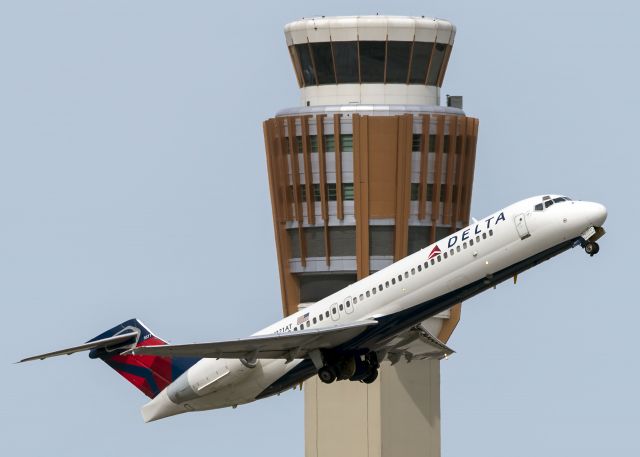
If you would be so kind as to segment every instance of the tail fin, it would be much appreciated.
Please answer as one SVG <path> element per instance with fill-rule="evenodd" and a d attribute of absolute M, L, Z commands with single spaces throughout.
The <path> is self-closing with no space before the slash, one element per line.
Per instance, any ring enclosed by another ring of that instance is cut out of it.
<path fill-rule="evenodd" d="M 132 332 L 136 333 L 135 341 L 128 342 L 115 346 L 92 349 L 88 355 L 93 359 L 98 358 L 102 360 L 146 395 L 151 398 L 155 397 L 166 387 L 200 359 L 196 358 L 180 357 L 166 357 L 143 355 L 120 355 L 124 351 L 135 347 L 165 345 L 167 343 L 152 333 L 143 323 L 136 319 L 131 319 L 97 336 L 87 343 L 122 334 Z"/>

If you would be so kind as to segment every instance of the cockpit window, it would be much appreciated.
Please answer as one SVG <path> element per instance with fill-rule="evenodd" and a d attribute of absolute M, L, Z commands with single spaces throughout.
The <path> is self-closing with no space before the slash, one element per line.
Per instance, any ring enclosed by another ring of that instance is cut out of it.
<path fill-rule="evenodd" d="M 543 204 L 541 203 L 538 204 L 534 206 L 536 207 L 534 207 L 536 211 L 542 211 L 543 209 Z"/>
<path fill-rule="evenodd" d="M 545 203 L 545 208 L 547 208 L 554 204 L 553 200 L 546 200 Z"/>
<path fill-rule="evenodd" d="M 564 197 L 559 197 L 552 200 L 554 201 L 552 202 L 557 203 L 563 202 L 565 201 Z"/>

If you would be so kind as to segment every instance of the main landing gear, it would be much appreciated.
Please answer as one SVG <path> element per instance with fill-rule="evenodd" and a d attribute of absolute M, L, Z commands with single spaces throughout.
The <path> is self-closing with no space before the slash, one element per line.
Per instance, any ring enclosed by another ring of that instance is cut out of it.
<path fill-rule="evenodd" d="M 325 364 L 318 369 L 317 375 L 323 383 L 329 384 L 337 380 L 342 380 L 347 379 L 351 381 L 359 381 L 368 385 L 377 379 L 379 364 L 375 353 L 371 352 L 364 355 L 346 355 L 333 357 L 329 354 L 324 354 Z"/>
<path fill-rule="evenodd" d="M 599 245 L 595 242 L 588 241 L 584 243 L 583 247 L 585 251 L 588 255 L 593 256 L 598 253 L 600 249 Z"/>

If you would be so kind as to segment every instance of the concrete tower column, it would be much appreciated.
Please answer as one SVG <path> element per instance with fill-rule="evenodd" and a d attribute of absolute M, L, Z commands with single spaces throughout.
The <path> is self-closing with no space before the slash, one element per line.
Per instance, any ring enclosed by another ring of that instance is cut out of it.
<path fill-rule="evenodd" d="M 466 116 L 461 106 L 440 106 L 440 90 L 454 41 L 455 27 L 447 21 L 421 17 L 360 16 L 310 18 L 288 24 L 285 28 L 286 41 L 301 94 L 301 106 L 284 109 L 263 123 L 284 312 L 285 316 L 415 252 L 468 224 L 479 120 Z M 325 385 L 314 377 L 305 382 L 305 447 L 307 456 L 440 456 L 440 362 L 432 360 L 403 360 L 392 366 L 383 360 L 378 380 L 369 385 L 346 381 Z M 443 342 L 447 341 L 460 318 L 460 304 L 422 323 Z"/>

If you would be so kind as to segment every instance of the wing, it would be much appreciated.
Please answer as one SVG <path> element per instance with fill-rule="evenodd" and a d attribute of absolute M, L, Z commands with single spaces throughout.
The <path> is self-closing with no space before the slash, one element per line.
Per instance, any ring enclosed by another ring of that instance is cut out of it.
<path fill-rule="evenodd" d="M 63 349 L 56 351 L 40 354 L 23 359 L 18 362 L 19 363 L 36 360 L 42 360 L 51 357 L 63 355 L 70 355 L 77 352 L 99 348 L 106 348 L 114 346 L 129 340 L 133 343 L 135 343 L 139 333 L 133 332 L 128 332 L 110 337 L 92 341 L 81 345 Z"/>
<path fill-rule="evenodd" d="M 398 362 L 401 358 L 405 358 L 408 362 L 414 359 L 424 360 L 425 359 L 441 359 L 447 357 L 455 352 L 428 332 L 422 325 L 418 325 L 396 336 L 384 345 L 379 351 L 386 352 L 386 357 L 394 364 Z"/>
<path fill-rule="evenodd" d="M 313 350 L 333 348 L 352 339 L 369 327 L 377 324 L 376 320 L 366 320 L 351 324 L 334 326 L 326 328 L 284 333 L 254 336 L 244 339 L 204 343 L 157 346 L 136 347 L 126 352 L 127 354 L 187 357 L 216 358 L 235 358 L 251 360 L 260 359 L 285 359 L 289 361 L 298 358 L 304 358 Z"/>

